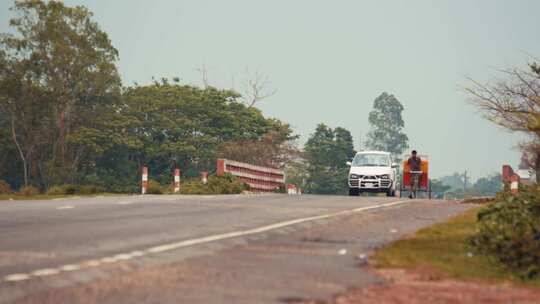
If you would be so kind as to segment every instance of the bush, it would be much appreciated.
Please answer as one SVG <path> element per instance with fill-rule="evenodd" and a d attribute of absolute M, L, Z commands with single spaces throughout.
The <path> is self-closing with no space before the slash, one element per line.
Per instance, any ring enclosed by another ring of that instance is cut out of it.
<path fill-rule="evenodd" d="M 153 180 L 149 180 L 148 183 L 148 185 L 146 193 L 149 194 L 163 194 L 165 191 L 165 189 L 157 182 Z"/>
<path fill-rule="evenodd" d="M 77 185 L 67 184 L 63 185 L 54 186 L 48 189 L 47 194 L 48 195 L 72 195 L 76 194 L 81 193 L 82 187 Z"/>
<path fill-rule="evenodd" d="M 6 182 L 4 180 L 0 180 L 0 194 L 9 194 L 13 192 L 10 185 Z"/>
<path fill-rule="evenodd" d="M 523 188 L 517 196 L 513 196 L 506 192 L 498 195 L 495 202 L 479 212 L 477 220 L 477 232 L 470 242 L 480 252 L 488 255 L 514 272 L 521 278 L 526 280 L 540 277 L 540 187 Z"/>
<path fill-rule="evenodd" d="M 87 195 L 101 193 L 105 192 L 105 190 L 104 188 L 100 186 L 90 185 L 84 185 L 86 186 L 81 186 L 79 190 L 79 193 L 83 195 Z"/>
<path fill-rule="evenodd" d="M 239 194 L 243 191 L 249 189 L 246 185 L 236 179 L 233 175 L 229 174 L 225 174 L 222 176 L 215 176 L 213 175 L 208 178 L 207 184 L 203 184 L 201 181 L 197 180 L 187 181 L 181 185 L 181 193 L 184 194 Z"/>
<path fill-rule="evenodd" d="M 27 196 L 31 196 L 36 195 L 40 193 L 39 189 L 33 186 L 25 186 L 27 187 L 23 187 L 19 190 L 19 194 L 22 195 Z"/>
<path fill-rule="evenodd" d="M 53 186 L 47 190 L 47 195 L 65 195 L 65 189 L 61 186 Z"/>

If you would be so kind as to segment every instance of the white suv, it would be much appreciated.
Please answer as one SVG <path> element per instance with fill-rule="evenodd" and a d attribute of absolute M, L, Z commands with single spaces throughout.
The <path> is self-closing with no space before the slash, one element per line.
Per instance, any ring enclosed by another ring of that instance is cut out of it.
<path fill-rule="evenodd" d="M 356 154 L 352 162 L 346 163 L 352 168 L 350 168 L 348 180 L 349 191 L 349 195 L 356 196 L 363 192 L 370 192 L 385 193 L 389 196 L 395 196 L 396 184 L 396 172 L 397 164 L 393 163 L 391 155 L 389 152 L 376 151 L 363 151 Z"/>

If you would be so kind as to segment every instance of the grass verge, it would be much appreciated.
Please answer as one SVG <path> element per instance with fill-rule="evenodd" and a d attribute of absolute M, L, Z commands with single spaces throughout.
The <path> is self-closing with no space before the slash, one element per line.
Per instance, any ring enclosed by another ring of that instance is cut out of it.
<path fill-rule="evenodd" d="M 459 279 L 477 279 L 491 281 L 511 281 L 515 283 L 522 284 L 520 280 L 514 277 L 510 271 L 491 262 L 486 256 L 473 254 L 473 250 L 468 244 L 469 237 L 473 235 L 475 231 L 476 215 L 481 208 L 474 208 L 445 222 L 437 224 L 420 230 L 413 236 L 396 242 L 375 252 L 373 258 L 377 266 L 383 268 L 398 268 L 413 269 L 431 272 L 436 276 Z M 524 284 L 540 287 L 540 278 Z"/>

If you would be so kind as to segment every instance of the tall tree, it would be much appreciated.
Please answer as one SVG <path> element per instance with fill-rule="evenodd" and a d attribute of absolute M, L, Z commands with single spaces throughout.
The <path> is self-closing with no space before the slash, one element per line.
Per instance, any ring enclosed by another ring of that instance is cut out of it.
<path fill-rule="evenodd" d="M 304 148 L 308 162 L 307 170 L 308 174 L 307 191 L 311 193 L 326 194 L 331 194 L 344 193 L 347 188 L 347 169 L 346 162 L 352 158 L 355 154 L 352 136 L 348 130 L 340 127 L 333 129 L 323 124 L 319 124 L 314 132 L 306 143 Z"/>
<path fill-rule="evenodd" d="M 385 151 L 392 153 L 394 159 L 399 160 L 404 152 L 408 147 L 408 137 L 402 130 L 404 126 L 404 122 L 402 115 L 404 108 L 397 98 L 390 94 L 384 92 L 374 100 L 373 110 L 369 113 L 369 121 L 371 128 L 367 135 L 366 146 L 371 149 Z"/>
<path fill-rule="evenodd" d="M 18 16 L 9 21 L 17 34 L 2 34 L 0 41 L 1 55 L 5 73 L 0 76 L 0 106 L 7 115 L 11 123 L 12 138 L 24 167 L 24 176 L 29 170 L 32 176 L 52 174 L 60 176 L 50 177 L 64 181 L 73 177 L 88 150 L 88 141 L 81 141 L 81 133 L 85 134 L 95 126 L 104 112 L 115 111 L 108 106 L 120 92 L 120 79 L 115 65 L 118 58 L 118 51 L 112 46 L 108 37 L 91 18 L 93 14 L 83 6 L 69 7 L 58 1 L 23 0 L 15 2 L 12 9 Z"/>
<path fill-rule="evenodd" d="M 487 119 L 513 132 L 519 132 L 527 135 L 531 138 L 522 144 L 523 151 L 529 154 L 532 165 L 536 172 L 537 182 L 540 182 L 540 66 L 535 63 L 530 63 L 526 69 L 516 68 L 507 69 L 500 72 L 504 75 L 504 78 L 484 84 L 470 79 L 473 85 L 465 90 L 472 96 L 472 101 L 484 114 Z"/>

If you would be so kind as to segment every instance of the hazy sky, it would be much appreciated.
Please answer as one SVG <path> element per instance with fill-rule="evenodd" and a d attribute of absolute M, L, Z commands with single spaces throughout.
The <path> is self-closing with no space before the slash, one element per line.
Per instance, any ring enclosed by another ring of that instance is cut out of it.
<path fill-rule="evenodd" d="M 394 94 L 404 105 L 405 132 L 409 135 L 411 146 L 430 157 L 434 177 L 468 169 L 473 178 L 499 171 L 503 163 L 518 164 L 519 154 L 515 147 L 520 137 L 508 133 L 484 120 L 469 103 L 461 87 L 467 86 L 466 76 L 482 81 L 493 79 L 497 68 L 523 65 L 533 56 L 540 55 L 540 40 L 537 35 L 540 28 L 540 1 L 472 0 L 335 1 L 291 0 L 165 1 L 101 0 L 97 1 L 65 1 L 68 5 L 83 4 L 95 13 L 95 19 L 110 36 L 114 45 L 120 52 L 119 68 L 125 85 L 150 82 L 152 78 L 179 76 L 184 83 L 200 85 L 202 77 L 197 69 L 206 65 L 210 84 L 219 87 L 241 89 L 246 68 L 263 71 L 271 80 L 271 88 L 279 89 L 277 93 L 260 104 L 264 114 L 289 122 L 302 137 L 301 144 L 320 122 L 350 129 L 357 145 L 369 129 L 367 118 L 375 98 L 384 91 Z M 6 32 L 12 0 L 0 0 L 0 31 Z"/>

